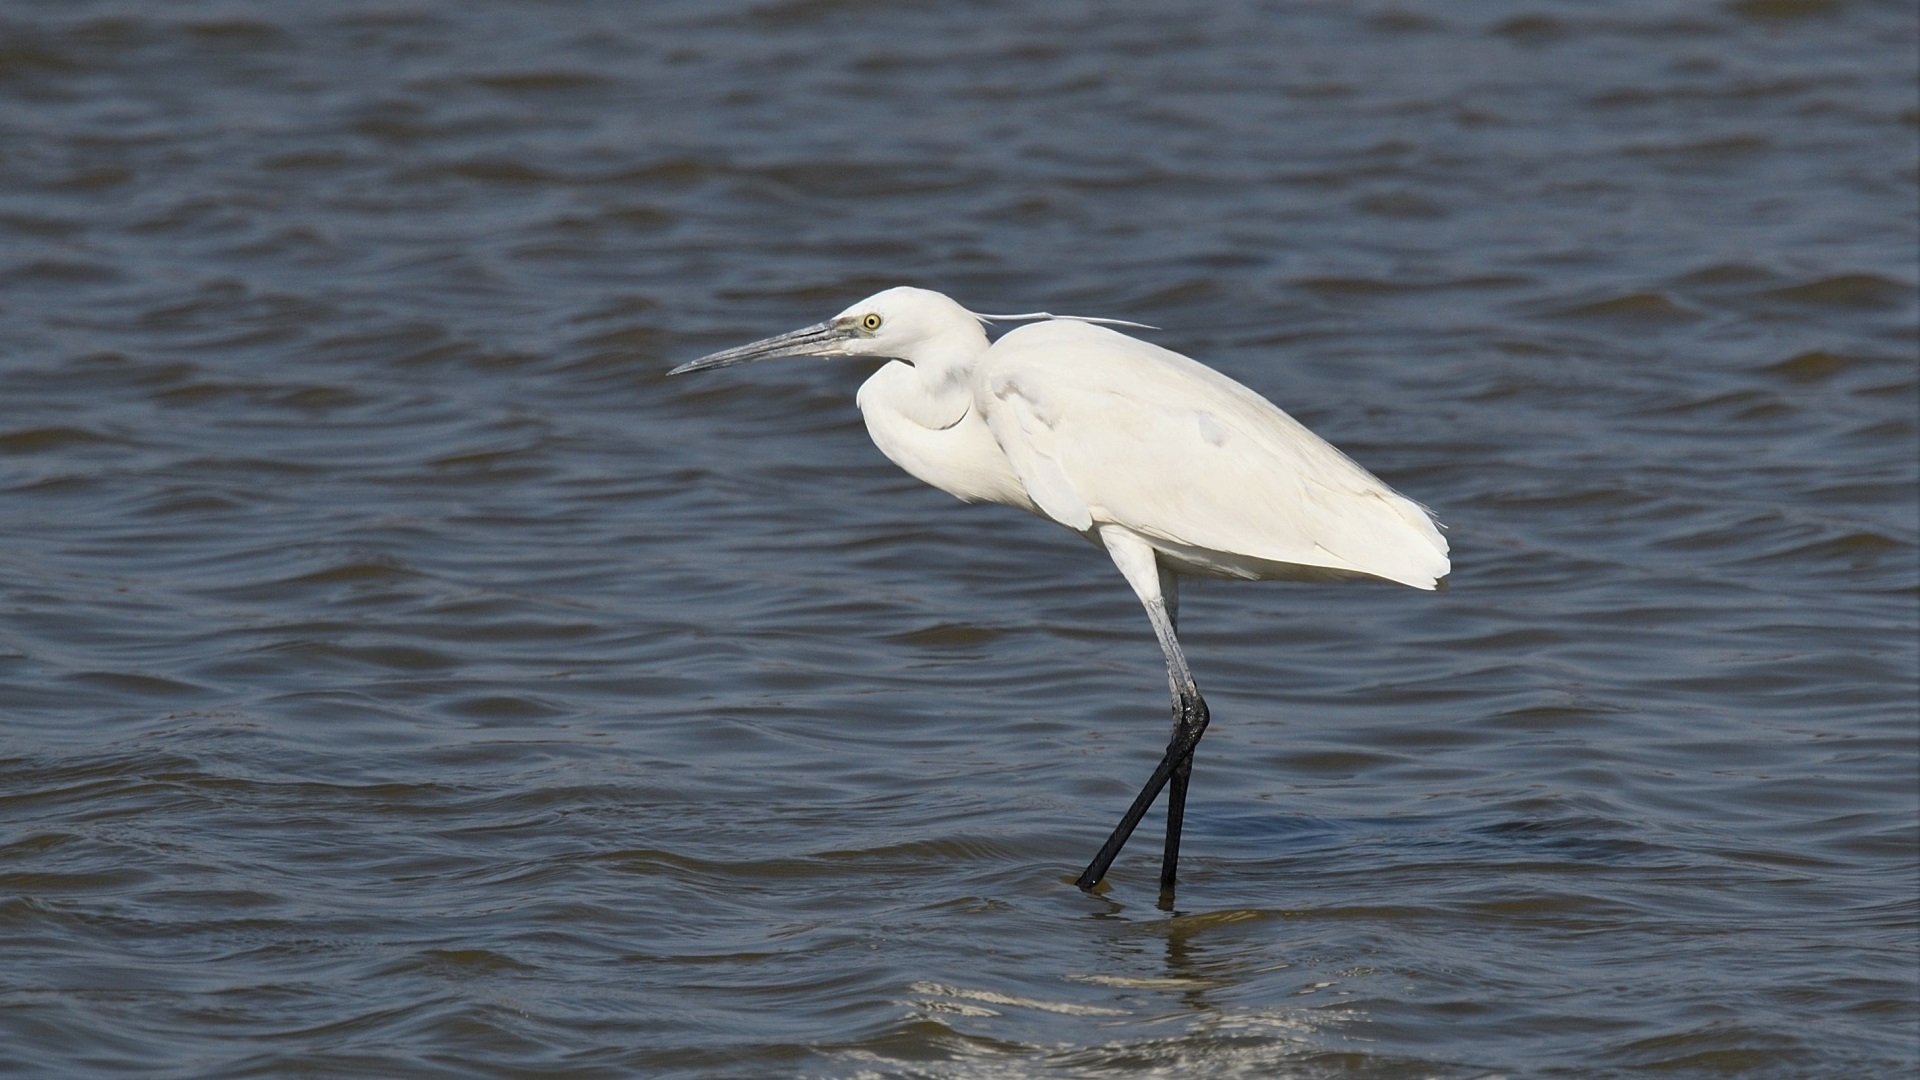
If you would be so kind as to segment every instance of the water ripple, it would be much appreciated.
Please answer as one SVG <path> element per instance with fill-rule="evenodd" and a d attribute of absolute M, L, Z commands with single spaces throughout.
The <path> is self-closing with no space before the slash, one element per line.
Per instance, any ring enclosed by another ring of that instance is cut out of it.
<path fill-rule="evenodd" d="M 0 203 L 0 793 L 0 1068 L 28 1075 L 1091 1076 L 1900 1075 L 1913 1071 L 1916 802 L 1916 316 L 1911 13 L 1896 5 L 1757 0 L 1682 10 L 1651 0 L 1602 9 L 888 4 L 864 0 L 375 8 L 191 0 L 161 10 L 80 0 L 0 11 L 0 93 L 10 124 Z M 1152 819 L 1098 896 L 1070 883 L 1165 745 L 1165 681 L 1139 609 L 1100 552 L 1041 522 L 922 488 L 873 452 L 850 400 L 862 366 L 800 360 L 698 381 L 663 377 L 675 361 L 805 323 L 902 280 L 943 289 L 978 308 L 1123 316 L 1264 392 L 1440 513 L 1457 555 L 1448 591 L 1192 583 L 1181 630 L 1217 718 L 1198 760 L 1178 905 L 1156 907 Z"/>

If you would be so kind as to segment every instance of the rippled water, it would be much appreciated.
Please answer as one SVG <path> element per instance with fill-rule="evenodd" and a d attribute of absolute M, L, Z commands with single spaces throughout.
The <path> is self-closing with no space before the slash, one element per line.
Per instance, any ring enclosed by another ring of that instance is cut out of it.
<path fill-rule="evenodd" d="M 1920 1061 L 1916 345 L 1917 27 L 1910 4 L 1841 0 L 1572 4 L 670 2 L 639 4 L 13 1 L 0 26 L 0 1073 L 41 1076 L 1895 1076 Z M 940 288 L 979 310 L 1063 310 L 1128 318 L 1269 395 L 1449 522 L 1457 570 L 1444 594 L 1363 585 L 1191 585 L 1182 628 L 1216 721 L 1198 755 L 1178 904 L 1156 908 L 1154 817 L 1097 896 L 1071 886 L 1164 743 L 1164 675 L 1145 619 L 1105 557 L 1049 524 L 919 487 L 869 446 L 850 398 L 863 366 L 802 361 L 666 381 L 673 362 L 810 322 L 895 282 Z"/>

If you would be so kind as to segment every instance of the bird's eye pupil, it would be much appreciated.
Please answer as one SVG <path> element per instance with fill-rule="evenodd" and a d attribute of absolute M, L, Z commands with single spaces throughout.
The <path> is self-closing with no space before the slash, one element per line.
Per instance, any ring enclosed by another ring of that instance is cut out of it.
<path fill-rule="evenodd" d="M 882 320 L 877 314 L 869 313 L 863 317 L 861 324 L 863 328 L 869 331 L 877 330 L 881 324 Z"/>

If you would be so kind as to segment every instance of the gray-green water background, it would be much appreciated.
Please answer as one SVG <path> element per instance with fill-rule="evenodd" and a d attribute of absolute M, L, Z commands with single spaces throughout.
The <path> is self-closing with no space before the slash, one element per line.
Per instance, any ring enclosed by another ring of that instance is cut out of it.
<path fill-rule="evenodd" d="M 1038 3 L 809 0 L 607 3 L 6 0 L 0 4 L 0 1073 L 23 1076 L 660 1077 L 1868 1077 L 1912 1075 L 1917 1049 L 1916 504 L 1916 13 L 1908 2 Z M 1146 621 L 1105 556 L 1044 522 L 922 489 L 869 446 L 850 398 L 866 366 L 806 361 L 668 382 L 673 362 L 823 318 L 870 291 L 903 281 L 944 290 L 980 311 L 1048 309 L 1153 322 L 1151 337 L 1252 384 L 1443 517 L 1457 553 L 1451 589 L 1203 584 L 1188 589 L 1182 628 L 1217 719 L 1198 760 L 1179 904 L 1156 909 L 1150 840 L 1122 858 L 1103 897 L 1070 886 L 1165 739 L 1164 676 Z"/>

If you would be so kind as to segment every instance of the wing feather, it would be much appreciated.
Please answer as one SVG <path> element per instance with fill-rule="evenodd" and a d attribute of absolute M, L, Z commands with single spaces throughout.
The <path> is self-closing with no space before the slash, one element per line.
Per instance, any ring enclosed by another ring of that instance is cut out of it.
<path fill-rule="evenodd" d="M 1098 522 L 1117 523 L 1185 552 L 1366 574 L 1429 589 L 1448 571 L 1447 545 L 1427 513 L 1256 393 L 1229 378 L 1176 353 L 1098 326 L 1056 321 L 1016 329 L 992 346 L 975 372 L 975 396 L 990 429 L 1037 505 L 1057 521 L 1083 531 Z"/>
<path fill-rule="evenodd" d="M 1024 395 L 1016 384 L 1009 381 L 1002 384 L 997 408 L 986 414 L 988 425 L 1033 501 L 1049 518 L 1077 531 L 1086 531 L 1094 523 L 1091 512 L 1078 487 L 1069 478 L 1059 457 L 1063 450 L 1055 424 L 1059 417 Z"/>

